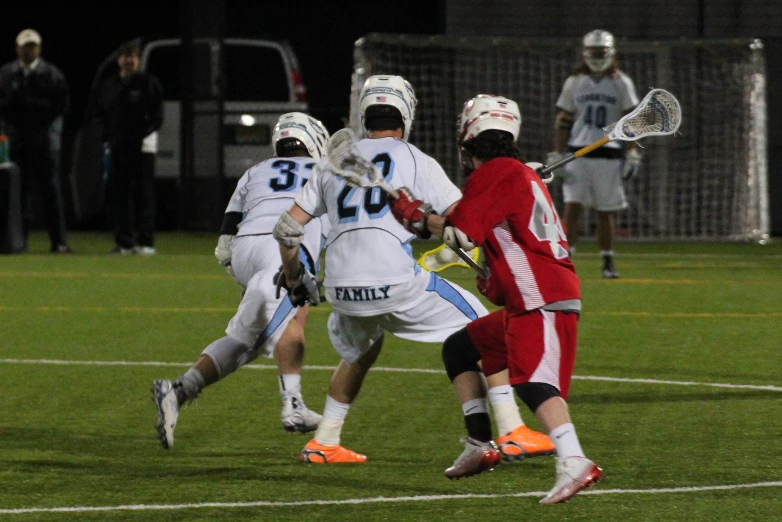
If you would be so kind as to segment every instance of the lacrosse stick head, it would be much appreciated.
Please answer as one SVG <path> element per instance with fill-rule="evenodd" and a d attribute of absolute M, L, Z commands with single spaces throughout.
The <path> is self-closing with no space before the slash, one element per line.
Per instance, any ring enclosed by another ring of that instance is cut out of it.
<path fill-rule="evenodd" d="M 652 89 L 633 111 L 619 120 L 614 124 L 604 129 L 609 132 L 608 136 L 611 140 L 634 141 L 646 136 L 669 135 L 677 131 L 681 122 L 681 108 L 677 99 L 668 91 L 661 89 Z"/>
<path fill-rule="evenodd" d="M 363 157 L 355 150 L 354 145 L 357 140 L 355 133 L 349 128 L 343 128 L 336 132 L 330 137 L 326 146 L 326 156 L 329 170 L 345 180 L 347 184 L 356 187 L 372 187 L 377 186 L 384 181 L 383 176 L 375 164 Z"/>

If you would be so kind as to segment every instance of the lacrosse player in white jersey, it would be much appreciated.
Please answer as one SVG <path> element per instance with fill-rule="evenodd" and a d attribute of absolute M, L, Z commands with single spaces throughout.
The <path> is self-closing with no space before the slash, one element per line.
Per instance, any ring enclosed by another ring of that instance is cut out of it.
<path fill-rule="evenodd" d="M 314 437 L 303 450 L 301 460 L 318 464 L 366 461 L 366 456 L 340 446 L 341 429 L 351 404 L 357 395 L 367 372 L 379 354 L 385 330 L 407 340 L 440 343 L 471 321 L 486 315 L 488 311 L 473 294 L 431 272 L 424 271 L 412 256 L 411 241 L 415 236 L 403 228 L 390 213 L 386 193 L 378 187 L 365 189 L 352 187 L 328 169 L 327 162 L 321 161 L 322 168 L 297 198 L 292 208 L 281 215 L 274 233 L 279 242 L 283 263 L 281 281 L 293 294 L 308 293 L 310 302 L 318 302 L 318 290 L 314 281 L 299 267 L 299 243 L 311 219 L 328 215 L 330 230 L 326 243 L 325 292 L 333 310 L 328 321 L 328 332 L 333 345 L 342 358 L 331 379 L 323 417 Z M 371 76 L 360 93 L 360 113 L 368 138 L 357 141 L 355 147 L 359 154 L 374 163 L 393 187 L 408 186 L 428 195 L 433 211 L 445 216 L 462 196 L 435 160 L 407 142 L 413 120 L 416 100 L 411 85 L 400 76 Z M 498 430 L 504 435 L 523 425 L 505 374 L 500 386 L 492 386 Z M 510 458 L 552 453 L 554 446 L 545 435 L 527 430 L 536 437 L 522 450 L 517 433 L 508 438 L 515 451 L 510 451 Z"/>
<path fill-rule="evenodd" d="M 206 347 L 197 362 L 174 382 L 166 379 L 155 381 L 152 391 L 158 410 L 157 430 L 162 447 L 172 448 L 180 406 L 196 398 L 204 388 L 220 380 L 261 355 L 276 358 L 279 374 L 279 385 L 283 405 L 281 418 L 284 429 L 290 432 L 308 432 L 316 429 L 321 415 L 307 408 L 302 398 L 300 381 L 304 347 L 304 326 L 307 316 L 307 307 L 296 308 L 288 295 L 275 288 L 274 275 L 278 272 L 281 262 L 278 244 L 272 236 L 272 231 L 281 213 L 285 212 L 310 178 L 313 168 L 322 155 L 329 135 L 322 123 L 303 113 L 295 112 L 281 115 L 274 129 L 272 140 L 276 156 L 261 162 L 247 170 L 238 182 L 225 213 L 215 254 L 218 260 L 243 288 L 243 296 L 237 311 L 225 330 L 227 335 L 216 340 Z M 317 277 L 322 240 L 322 220 L 314 220 L 302 229 L 301 246 L 298 252 L 303 269 Z"/>
<path fill-rule="evenodd" d="M 555 150 L 548 155 L 547 164 L 552 164 L 573 152 L 606 136 L 605 127 L 615 122 L 638 105 L 639 101 L 632 80 L 617 67 L 615 42 L 613 34 L 603 30 L 593 30 L 583 37 L 583 64 L 567 78 L 556 104 L 558 111 L 555 124 Z M 574 254 L 579 235 L 579 220 L 583 206 L 594 208 L 597 213 L 597 238 L 603 259 L 602 276 L 608 279 L 619 278 L 613 259 L 613 247 L 615 231 L 615 213 L 628 207 L 622 182 L 629 179 L 637 173 L 642 158 L 633 141 L 620 142 L 613 141 L 580 159 L 565 165 L 559 174 L 563 176 L 563 193 L 565 204 L 564 218 L 570 254 Z"/>

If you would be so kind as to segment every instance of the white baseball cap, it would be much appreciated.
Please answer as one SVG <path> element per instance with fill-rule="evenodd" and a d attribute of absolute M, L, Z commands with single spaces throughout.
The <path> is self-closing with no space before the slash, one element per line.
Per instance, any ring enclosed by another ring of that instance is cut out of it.
<path fill-rule="evenodd" d="M 40 34 L 36 31 L 32 29 L 25 29 L 18 34 L 16 38 L 16 45 L 21 46 L 31 43 L 38 45 L 40 45 L 42 41 Z"/>

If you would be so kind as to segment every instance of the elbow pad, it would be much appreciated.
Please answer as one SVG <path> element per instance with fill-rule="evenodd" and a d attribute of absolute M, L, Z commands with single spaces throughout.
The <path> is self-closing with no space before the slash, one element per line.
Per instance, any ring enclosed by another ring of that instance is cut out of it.
<path fill-rule="evenodd" d="M 286 211 L 281 214 L 273 230 L 273 237 L 282 245 L 286 247 L 297 247 L 303 240 L 305 231 L 305 227 L 299 223 Z"/>
<path fill-rule="evenodd" d="M 443 240 L 451 249 L 461 249 L 469 252 L 478 246 L 465 234 L 453 225 L 446 223 L 443 234 Z"/>

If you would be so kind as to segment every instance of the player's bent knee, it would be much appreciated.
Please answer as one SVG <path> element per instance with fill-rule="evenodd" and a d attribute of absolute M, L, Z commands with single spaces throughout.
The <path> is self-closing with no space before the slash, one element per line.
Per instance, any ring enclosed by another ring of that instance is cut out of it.
<path fill-rule="evenodd" d="M 547 383 L 535 382 L 528 382 L 515 385 L 514 388 L 518 396 L 527 406 L 533 413 L 537 410 L 539 406 L 551 398 L 561 396 L 559 389 Z"/>
<path fill-rule="evenodd" d="M 467 333 L 466 329 L 463 328 L 448 337 L 443 344 L 442 351 L 442 357 L 445 368 L 449 378 L 452 382 L 459 374 L 469 371 L 481 371 L 478 362 L 481 358 L 480 354 Z"/>
<path fill-rule="evenodd" d="M 203 350 L 202 354 L 210 357 L 214 363 L 220 380 L 257 357 L 257 353 L 249 348 L 244 344 L 229 336 L 225 336 L 213 342 Z"/>

